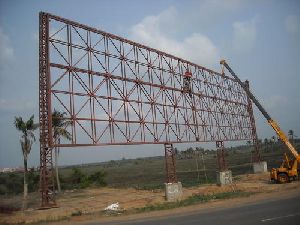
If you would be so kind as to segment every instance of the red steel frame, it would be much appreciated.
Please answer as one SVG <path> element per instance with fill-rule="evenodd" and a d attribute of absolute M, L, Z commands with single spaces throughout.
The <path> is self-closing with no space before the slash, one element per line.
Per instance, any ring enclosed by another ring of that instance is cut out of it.
<path fill-rule="evenodd" d="M 166 174 L 166 182 L 169 183 L 177 183 L 178 180 L 177 179 L 176 169 L 175 160 L 175 154 L 174 150 L 173 145 L 172 143 L 166 143 L 164 144 L 165 152 L 165 156 Z"/>
<path fill-rule="evenodd" d="M 256 134 L 253 113 L 249 108 L 249 102 L 246 94 L 240 85 L 232 78 L 223 73 L 219 73 L 177 57 L 108 33 L 59 17 L 46 13 L 40 12 L 40 109 L 41 175 L 42 206 L 47 207 L 55 202 L 52 193 L 51 181 L 52 155 L 52 148 L 59 147 L 146 144 L 165 144 L 166 162 L 168 182 L 177 182 L 175 167 L 173 143 L 220 141 L 253 140 Z M 54 143 L 52 133 L 52 113 L 55 108 L 66 113 L 66 119 L 72 122 L 68 129 L 72 137 L 70 141 L 64 140 L 60 143 Z M 186 73 L 190 74 L 188 91 L 183 86 Z"/>

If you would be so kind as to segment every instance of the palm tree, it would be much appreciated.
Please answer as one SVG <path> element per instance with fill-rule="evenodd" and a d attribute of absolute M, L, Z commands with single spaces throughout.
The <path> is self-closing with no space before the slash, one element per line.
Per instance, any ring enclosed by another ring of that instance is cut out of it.
<path fill-rule="evenodd" d="M 269 142 L 267 138 L 265 138 L 264 140 L 264 144 L 267 151 L 268 149 Z"/>
<path fill-rule="evenodd" d="M 28 189 L 27 172 L 28 172 L 27 168 L 27 164 L 28 156 L 30 153 L 32 145 L 35 141 L 35 137 L 34 132 L 38 127 L 39 125 L 35 123 L 34 122 L 34 116 L 33 114 L 27 122 L 23 121 L 22 117 L 15 117 L 15 119 L 14 124 L 17 130 L 22 132 L 22 135 L 20 141 L 23 155 L 24 165 L 24 194 L 23 199 L 24 197 L 23 205 L 23 209 L 26 208 Z"/>
<path fill-rule="evenodd" d="M 294 141 L 294 131 L 293 130 L 289 130 L 288 132 L 289 138 L 293 144 Z"/>
<path fill-rule="evenodd" d="M 66 112 L 60 112 L 54 109 L 54 111 L 52 114 L 52 120 L 53 138 L 56 144 L 60 144 L 60 138 L 62 137 L 68 139 L 66 140 L 71 140 L 71 135 L 67 130 L 66 128 L 73 122 L 65 119 Z M 59 178 L 58 167 L 58 163 L 59 147 L 55 147 L 55 165 L 56 177 L 58 192 L 62 191 L 61 190 L 60 182 Z"/>

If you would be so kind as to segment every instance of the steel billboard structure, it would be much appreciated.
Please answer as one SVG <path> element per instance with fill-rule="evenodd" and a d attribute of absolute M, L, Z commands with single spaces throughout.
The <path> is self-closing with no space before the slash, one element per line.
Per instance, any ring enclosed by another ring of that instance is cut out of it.
<path fill-rule="evenodd" d="M 177 180 L 175 169 L 175 164 L 173 147 L 174 143 L 256 140 L 256 132 L 251 103 L 243 89 L 233 78 L 224 73 L 219 73 L 177 57 L 97 29 L 93 28 L 47 13 L 40 12 L 39 64 L 40 128 L 40 143 L 42 207 L 50 207 L 55 205 L 52 175 L 52 148 L 59 147 L 147 144 L 164 144 L 166 157 L 167 181 L 172 182 Z M 55 109 L 66 112 L 66 119 L 72 123 L 66 128 L 71 134 L 71 141 L 63 140 L 59 143 L 55 143 L 52 133 L 52 113 Z"/>

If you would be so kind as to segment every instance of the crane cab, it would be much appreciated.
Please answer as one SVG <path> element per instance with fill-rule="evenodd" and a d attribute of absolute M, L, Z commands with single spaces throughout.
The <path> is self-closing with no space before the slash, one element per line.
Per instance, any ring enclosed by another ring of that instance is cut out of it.
<path fill-rule="evenodd" d="M 300 170 L 298 161 L 295 159 L 292 160 L 290 159 L 289 158 L 285 152 L 285 156 L 283 161 L 280 167 L 278 168 L 272 168 L 271 172 L 270 173 L 270 180 L 276 183 L 287 183 L 291 181 L 291 180 L 295 180 L 300 175 L 299 172 Z"/>

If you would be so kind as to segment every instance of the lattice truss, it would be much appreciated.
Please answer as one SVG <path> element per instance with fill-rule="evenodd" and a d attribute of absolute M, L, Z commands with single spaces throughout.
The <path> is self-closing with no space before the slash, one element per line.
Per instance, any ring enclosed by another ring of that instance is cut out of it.
<path fill-rule="evenodd" d="M 54 16 L 49 16 L 49 51 L 50 57 L 49 72 L 51 100 L 51 112 L 55 109 L 66 113 L 66 119 L 71 120 L 73 124 L 67 128 L 72 135 L 72 141 L 63 140 L 60 146 L 83 145 L 139 144 L 146 143 L 176 143 L 200 141 L 235 140 L 253 139 L 252 128 L 248 106 L 247 97 L 241 86 L 230 77 L 225 74 L 221 74 L 181 59 L 96 29 Z M 183 87 L 186 71 L 192 74 L 190 81 L 190 93 L 186 92 Z"/>

